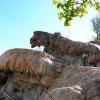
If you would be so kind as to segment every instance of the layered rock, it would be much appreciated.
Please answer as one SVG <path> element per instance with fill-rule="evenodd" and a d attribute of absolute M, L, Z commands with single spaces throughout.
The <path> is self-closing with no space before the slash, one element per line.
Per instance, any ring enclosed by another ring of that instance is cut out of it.
<path fill-rule="evenodd" d="M 30 41 L 32 47 L 44 45 L 44 52 L 30 50 L 28 49 L 17 49 L 19 48 L 9 50 L 4 53 L 0 56 L 0 100 L 52 100 L 100 100 L 100 50 L 95 46 L 89 43 L 76 42 L 63 37 L 58 33 L 53 34 L 45 32 L 37 31 L 35 31 L 33 36 Z M 97 67 L 92 67 L 94 66 L 99 66 Z"/>
<path fill-rule="evenodd" d="M 100 69 L 99 67 L 81 66 L 70 66 L 66 64 L 66 62 L 59 61 L 55 58 L 48 54 L 43 52 L 34 51 L 27 49 L 11 49 L 13 50 L 9 50 L 0 56 L 0 82 L 0 99 L 3 100 L 8 100 L 12 99 L 17 100 L 67 100 L 65 99 L 72 100 L 99 100 L 100 96 Z"/>
<path fill-rule="evenodd" d="M 31 98 L 29 99 L 28 100 L 33 100 L 34 98 L 36 99 L 40 94 L 43 89 L 44 88 L 40 85 L 43 84 L 44 87 L 48 88 L 51 84 L 53 80 L 54 77 L 57 76 L 60 71 L 62 67 L 63 66 L 59 64 L 61 63 L 53 63 L 55 62 L 51 60 L 52 58 L 52 56 L 46 53 L 43 53 L 38 51 L 34 51 L 27 49 L 12 49 L 7 51 L 3 54 L 0 57 L 0 67 L 2 83 L 1 85 L 7 84 L 6 85 L 8 86 L 3 86 L 7 88 L 4 88 L 4 90 L 2 86 L 1 90 L 5 91 L 10 97 L 17 98 L 21 98 L 21 100 L 27 100 L 23 98 Z M 6 98 L 8 97 L 3 94 L 4 95 L 0 97 L 2 98 L 4 97 Z M 3 84 L 3 80 L 7 81 L 7 82 Z M 37 91 L 38 87 L 40 89 Z M 34 96 L 31 95 L 35 94 L 34 95 Z M 5 74 L 8 73 L 7 75 Z M 5 77 L 8 76 L 7 78 Z M 7 80 L 8 78 L 8 82 Z M 39 91 L 39 94 L 38 93 Z"/>

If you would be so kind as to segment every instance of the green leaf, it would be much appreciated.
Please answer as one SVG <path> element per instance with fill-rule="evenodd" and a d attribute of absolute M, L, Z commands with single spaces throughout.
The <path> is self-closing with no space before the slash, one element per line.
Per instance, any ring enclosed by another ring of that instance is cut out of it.
<path fill-rule="evenodd" d="M 87 13 L 88 15 L 88 8 L 91 7 L 89 8 L 94 7 L 100 14 L 100 2 L 99 1 L 91 0 L 53 0 L 53 2 L 59 10 L 61 12 L 59 13 L 58 14 L 60 20 L 65 19 L 66 21 L 64 23 L 65 26 L 69 26 L 72 24 L 70 24 L 74 17 L 82 17 L 86 15 Z"/>

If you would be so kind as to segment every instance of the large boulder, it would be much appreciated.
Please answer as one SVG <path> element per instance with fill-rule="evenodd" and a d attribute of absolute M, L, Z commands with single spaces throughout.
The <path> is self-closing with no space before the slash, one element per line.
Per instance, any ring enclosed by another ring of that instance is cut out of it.
<path fill-rule="evenodd" d="M 43 52 L 35 51 L 27 49 L 13 49 L 7 51 L 3 54 L 0 57 L 0 99 L 3 100 L 12 100 L 10 99 L 19 100 L 67 100 L 65 99 L 72 100 L 99 100 L 100 96 L 100 67 L 80 66 L 75 66 L 77 65 L 71 66 L 67 65 L 66 62 L 63 62 L 59 61 L 55 58 L 48 54 Z"/>
<path fill-rule="evenodd" d="M 49 54 L 40 52 L 39 51 L 35 51 L 27 49 L 12 49 L 5 52 L 5 53 L 0 56 L 0 71 L 1 86 L 3 86 L 6 88 L 1 87 L 1 90 L 5 91 L 6 93 L 7 94 L 14 98 L 20 98 L 24 100 L 33 100 L 33 98 L 37 98 L 41 91 L 42 91 L 43 87 L 42 88 L 41 83 L 44 87 L 48 88 L 52 83 L 53 79 L 57 74 L 58 76 L 59 71 L 61 70 L 60 63 L 54 63 L 54 61 L 50 60 L 53 58 Z M 10 98 L 6 96 L 8 95 L 4 95 L 4 93 L 2 97 L 1 95 L 1 98 Z M 29 99 L 23 99 L 25 98 L 31 98 Z"/>

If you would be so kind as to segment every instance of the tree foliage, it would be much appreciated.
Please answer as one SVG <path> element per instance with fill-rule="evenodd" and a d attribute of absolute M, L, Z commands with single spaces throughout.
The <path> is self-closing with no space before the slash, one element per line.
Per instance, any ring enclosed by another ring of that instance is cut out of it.
<path fill-rule="evenodd" d="M 57 7 L 59 10 L 58 15 L 60 20 L 64 20 L 64 25 L 66 26 L 70 26 L 71 25 L 71 21 L 72 21 L 74 17 L 82 17 L 88 13 L 88 8 L 93 7 L 99 12 L 100 12 L 100 1 L 98 0 L 53 0 L 53 2 Z"/>
<path fill-rule="evenodd" d="M 96 33 L 97 37 L 96 35 L 96 40 L 100 40 L 100 15 L 95 17 L 92 19 L 93 31 Z"/>

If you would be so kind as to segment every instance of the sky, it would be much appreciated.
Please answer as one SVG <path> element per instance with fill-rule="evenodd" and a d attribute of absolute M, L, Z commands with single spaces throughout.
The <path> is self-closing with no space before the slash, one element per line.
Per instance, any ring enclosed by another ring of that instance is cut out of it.
<path fill-rule="evenodd" d="M 45 31 L 54 33 L 55 32 L 61 32 L 62 35 L 76 41 L 82 41 L 86 42 L 92 39 L 95 34 L 92 30 L 91 22 L 91 18 L 92 18 L 97 14 L 94 10 L 94 9 L 89 10 L 89 14 L 86 16 L 80 19 L 81 18 L 75 18 L 77 19 L 73 20 L 73 25 L 70 27 L 65 27 L 62 22 L 58 19 L 57 13 L 57 9 L 55 5 L 53 5 L 52 0 L 0 0 L 0 53 L 2 53 L 7 50 L 9 49 L 16 48 L 31 48 L 30 45 L 30 39 L 32 36 L 34 31 Z"/>

